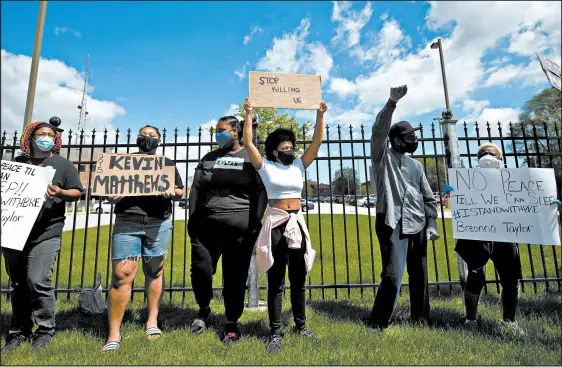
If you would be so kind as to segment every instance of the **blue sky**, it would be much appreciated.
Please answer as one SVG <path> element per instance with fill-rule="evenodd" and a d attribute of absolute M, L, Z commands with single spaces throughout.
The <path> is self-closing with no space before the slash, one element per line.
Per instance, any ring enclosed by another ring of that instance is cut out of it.
<path fill-rule="evenodd" d="M 34 119 L 44 119 L 54 115 L 62 116 L 64 128 L 74 128 L 77 123 L 81 84 L 79 72 L 83 70 L 87 53 L 91 56 L 91 75 L 88 107 L 91 119 L 87 128 L 138 128 L 147 123 L 182 129 L 208 126 L 243 100 L 248 90 L 247 70 L 311 73 L 323 75 L 323 95 L 330 107 L 326 117 L 327 123 L 369 127 L 386 99 L 391 85 L 409 84 L 409 94 L 400 104 L 395 117 L 427 125 L 445 109 L 438 53 L 427 46 L 438 37 L 443 37 L 448 83 L 455 117 L 470 122 L 486 120 L 515 120 L 522 104 L 540 90 L 549 86 L 533 52 L 541 52 L 560 64 L 560 2 L 554 2 L 361 2 L 342 3 L 322 2 L 48 2 L 41 57 L 48 60 L 41 62 L 34 114 Z M 10 131 L 21 126 L 39 2 L 1 2 L 2 86 L 2 128 Z M 291 111 L 302 121 L 315 115 L 309 112 Z"/>

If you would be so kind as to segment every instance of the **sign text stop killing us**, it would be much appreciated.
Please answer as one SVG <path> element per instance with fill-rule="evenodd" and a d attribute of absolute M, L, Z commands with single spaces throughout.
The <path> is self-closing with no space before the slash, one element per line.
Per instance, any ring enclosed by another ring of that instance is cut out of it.
<path fill-rule="evenodd" d="M 124 154 L 102 153 L 98 157 L 93 184 L 92 195 L 107 196 L 114 195 L 133 196 L 154 195 L 172 189 L 175 183 L 175 166 L 166 166 L 165 161 L 165 157 L 161 156 L 132 154 Z"/>
<path fill-rule="evenodd" d="M 560 237 L 558 233 L 557 207 L 551 204 L 556 197 L 556 184 L 553 170 L 537 168 L 497 169 L 449 169 L 450 184 L 455 188 L 451 195 L 453 227 L 454 237 L 458 239 L 554 245 L 560 245 Z"/>

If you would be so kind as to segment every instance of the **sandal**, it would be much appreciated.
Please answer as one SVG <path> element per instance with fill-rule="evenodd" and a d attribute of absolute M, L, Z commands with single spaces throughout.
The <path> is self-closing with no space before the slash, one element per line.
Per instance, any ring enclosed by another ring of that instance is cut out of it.
<path fill-rule="evenodd" d="M 111 351 L 115 351 L 120 349 L 121 336 L 119 340 L 120 341 L 111 341 L 105 344 L 101 351 L 104 352 Z"/>
<path fill-rule="evenodd" d="M 157 336 L 157 337 L 152 339 L 148 338 L 148 340 L 152 341 L 153 340 L 160 339 L 158 338 L 162 335 L 162 331 L 158 328 L 156 327 L 152 327 L 147 329 L 146 328 L 145 334 L 146 332 L 147 337 L 153 336 Z"/>
<path fill-rule="evenodd" d="M 199 334 L 205 331 L 206 329 L 206 322 L 202 319 L 196 318 L 191 325 L 191 333 L 195 334 Z"/>

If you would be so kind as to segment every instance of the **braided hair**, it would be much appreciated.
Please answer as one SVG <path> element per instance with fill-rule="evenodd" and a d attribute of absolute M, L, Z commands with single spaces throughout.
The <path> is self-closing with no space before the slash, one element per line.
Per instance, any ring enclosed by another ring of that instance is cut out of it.
<path fill-rule="evenodd" d="M 32 157 L 31 146 L 31 142 L 33 138 L 33 134 L 39 129 L 45 127 L 51 128 L 55 134 L 55 140 L 54 145 L 51 152 L 55 154 L 59 152 L 62 145 L 62 141 L 61 137 L 59 133 L 55 127 L 46 122 L 34 122 L 34 123 L 27 125 L 24 129 L 20 138 L 20 146 L 22 153 L 22 155 L 28 158 Z"/>

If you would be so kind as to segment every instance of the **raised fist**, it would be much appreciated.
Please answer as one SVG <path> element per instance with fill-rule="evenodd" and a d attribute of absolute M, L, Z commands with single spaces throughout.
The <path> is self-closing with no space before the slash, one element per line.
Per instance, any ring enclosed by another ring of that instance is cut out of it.
<path fill-rule="evenodd" d="M 390 99 L 395 102 L 397 102 L 403 97 L 407 94 L 407 85 L 401 85 L 403 86 L 393 87 L 390 90 Z"/>

